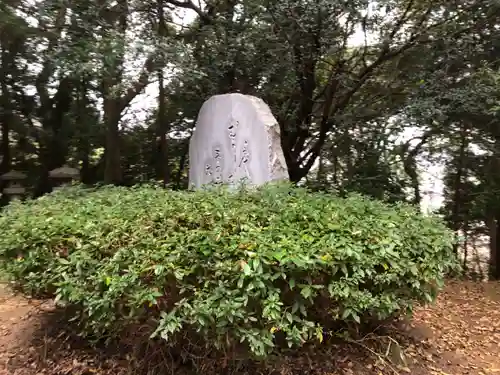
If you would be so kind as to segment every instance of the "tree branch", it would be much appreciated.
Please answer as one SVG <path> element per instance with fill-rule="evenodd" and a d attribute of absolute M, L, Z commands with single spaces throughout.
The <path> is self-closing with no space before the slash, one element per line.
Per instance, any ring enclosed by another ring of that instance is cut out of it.
<path fill-rule="evenodd" d="M 426 28 L 419 33 L 413 33 L 404 45 L 392 51 L 390 45 L 396 34 L 401 28 L 407 19 L 414 2 L 415 1 L 411 0 L 402 15 L 396 22 L 390 34 L 388 39 L 384 41 L 379 55 L 373 63 L 367 66 L 358 74 L 356 84 L 349 90 L 345 94 L 341 99 L 328 109 L 328 113 L 323 112 L 318 140 L 300 160 L 298 164 L 303 166 L 301 169 L 301 175 L 307 174 L 318 156 L 327 138 L 327 134 L 333 125 L 333 123 L 330 119 L 332 115 L 345 108 L 350 102 L 352 97 L 365 83 L 372 75 L 375 70 L 385 62 L 403 53 L 407 50 L 414 46 L 420 36 L 424 33 L 448 21 L 449 19 L 443 21 L 432 25 Z M 429 7 L 418 20 L 417 29 L 422 25 L 431 13 L 432 7 Z M 332 80 L 331 85 L 335 84 Z"/>
<path fill-rule="evenodd" d="M 54 65 L 51 59 L 47 58 L 43 65 L 42 69 L 38 75 L 35 82 L 35 86 L 40 99 L 43 110 L 47 110 L 50 106 L 50 96 L 47 88 L 47 84 L 54 70 Z M 46 34 L 49 42 L 46 51 L 50 53 L 54 51 L 58 44 L 60 35 L 61 35 L 64 24 L 68 6 L 63 4 L 58 10 L 54 27 L 54 32 Z M 40 29 L 43 30 L 47 27 L 40 19 Z"/>
<path fill-rule="evenodd" d="M 135 97 L 141 93 L 150 82 L 150 75 L 156 70 L 162 67 L 166 63 L 163 61 L 159 64 L 156 58 L 157 54 L 156 50 L 147 57 L 140 75 L 136 82 L 132 83 L 130 87 L 126 91 L 125 95 L 121 99 L 119 105 L 119 110 L 122 111 L 128 106 Z M 183 8 L 194 10 L 198 15 L 203 25 L 209 24 L 213 22 L 213 18 L 209 16 L 210 12 L 204 13 L 198 5 L 194 4 L 192 0 L 178 1 L 180 0 L 166 0 L 167 3 Z"/>
<path fill-rule="evenodd" d="M 210 23 L 212 20 L 207 13 L 203 12 L 204 11 L 200 7 L 195 4 L 194 4 L 192 0 L 186 0 L 182 1 L 176 0 L 166 0 L 166 2 L 175 6 L 186 9 L 190 9 L 196 12 L 200 18 L 201 19 L 206 23 Z"/>

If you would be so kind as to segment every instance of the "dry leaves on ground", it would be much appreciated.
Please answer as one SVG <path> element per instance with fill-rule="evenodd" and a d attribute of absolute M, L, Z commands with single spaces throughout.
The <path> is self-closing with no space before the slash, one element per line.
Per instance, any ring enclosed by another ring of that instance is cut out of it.
<path fill-rule="evenodd" d="M 360 375 L 383 375 L 396 373 L 418 375 L 457 375 L 468 374 L 477 375 L 500 374 L 500 283 L 476 283 L 465 281 L 454 281 L 449 283 L 435 305 L 416 309 L 414 316 L 404 331 L 395 332 L 394 336 L 376 337 L 342 346 L 323 346 L 319 348 L 305 350 L 283 359 L 275 373 L 280 374 L 306 374 L 329 375 L 339 374 Z M 129 370 L 129 363 L 125 356 L 117 358 L 78 348 L 63 335 L 46 334 L 47 327 L 42 324 L 44 315 L 53 308 L 52 304 L 28 300 L 13 296 L 2 289 L 0 296 L 0 375 L 68 374 L 126 374 Z M 395 356 L 404 358 L 399 364 L 393 359 L 391 364 L 388 359 Z M 391 346 L 386 354 L 381 348 L 387 347 L 391 342 Z"/>

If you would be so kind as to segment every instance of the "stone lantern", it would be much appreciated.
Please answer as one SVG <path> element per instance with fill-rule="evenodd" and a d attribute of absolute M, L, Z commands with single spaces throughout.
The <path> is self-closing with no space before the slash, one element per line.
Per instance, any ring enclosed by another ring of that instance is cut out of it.
<path fill-rule="evenodd" d="M 24 173 L 17 171 L 11 171 L 4 174 L 0 177 L 3 181 L 6 181 L 6 186 L 2 192 L 9 197 L 9 200 L 22 199 L 26 192 L 25 188 L 23 185 L 23 181 L 28 177 Z"/>
<path fill-rule="evenodd" d="M 65 165 L 59 168 L 57 168 L 49 172 L 49 176 L 52 182 L 53 190 L 57 190 L 65 185 L 67 185 L 79 180 L 80 174 L 79 169 L 69 167 Z"/>

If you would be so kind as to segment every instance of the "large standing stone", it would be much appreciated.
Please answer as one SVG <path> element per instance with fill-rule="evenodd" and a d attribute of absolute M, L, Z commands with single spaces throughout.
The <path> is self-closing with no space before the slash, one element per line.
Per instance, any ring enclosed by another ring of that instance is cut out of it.
<path fill-rule="evenodd" d="M 197 188 L 206 184 L 236 184 L 243 180 L 248 184 L 260 185 L 270 181 L 288 179 L 288 174 L 280 140 L 279 126 L 270 109 L 266 103 L 257 97 L 239 94 L 225 94 L 211 97 L 203 104 L 199 113 L 194 133 L 190 141 L 189 156 L 190 160 L 189 181 L 190 186 Z"/>

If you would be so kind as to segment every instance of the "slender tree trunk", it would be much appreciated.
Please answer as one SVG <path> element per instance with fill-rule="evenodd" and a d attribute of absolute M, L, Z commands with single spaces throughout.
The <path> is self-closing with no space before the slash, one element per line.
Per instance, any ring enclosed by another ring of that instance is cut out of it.
<path fill-rule="evenodd" d="M 466 150 L 468 146 L 468 137 L 467 139 L 468 131 L 467 126 L 463 125 L 460 135 L 460 147 L 459 152 L 458 163 L 454 181 L 454 193 L 452 215 L 452 228 L 457 234 L 461 226 L 461 219 L 460 214 L 462 203 L 462 182 L 465 174 Z M 455 243 L 454 248 L 455 253 L 458 253 L 458 245 Z"/>
<path fill-rule="evenodd" d="M 8 172 L 11 168 L 11 163 L 10 132 L 10 127 L 13 116 L 12 111 L 12 105 L 10 95 L 10 90 L 8 86 L 8 74 L 7 70 L 10 65 L 10 60 L 9 52 L 2 46 L 0 46 L 1 50 L 0 63 L 0 86 L 2 90 L 2 93 L 0 97 L 0 114 L 1 132 L 2 138 L 0 146 L 0 176 Z M 2 194 L 2 199 L 0 202 L 0 206 L 8 203 L 8 197 Z M 0 194 L 5 187 L 5 181 L 0 180 Z"/>
<path fill-rule="evenodd" d="M 327 182 L 327 178 L 325 166 L 325 159 L 323 154 L 321 153 L 318 158 L 318 163 L 319 163 L 318 167 L 317 180 L 320 188 L 322 188 L 326 187 Z"/>
<path fill-rule="evenodd" d="M 169 152 L 168 151 L 168 127 L 166 93 L 164 81 L 163 67 L 164 61 L 158 68 L 157 72 L 159 93 L 158 100 L 158 108 L 156 132 L 157 151 L 155 156 L 156 172 L 157 179 L 161 179 L 165 187 L 170 183 Z M 164 0 L 157 0 L 158 26 L 159 49 L 158 53 L 162 56 L 162 60 L 166 60 L 163 49 L 163 42 L 167 32 L 166 27 L 166 22 L 164 12 Z"/>
<path fill-rule="evenodd" d="M 12 114 L 10 102 L 9 93 L 7 86 L 2 81 L 2 95 L 0 98 L 0 112 L 1 132 L 2 138 L 0 148 L 1 159 L 0 166 L 0 175 L 5 173 L 9 171 L 11 164 L 10 141 L 9 133 L 10 131 L 10 124 L 12 120 Z"/>
<path fill-rule="evenodd" d="M 41 108 L 42 116 L 42 127 L 44 131 L 41 138 L 40 153 L 41 167 L 34 193 L 35 198 L 51 191 L 52 187 L 49 177 L 49 172 L 54 169 L 63 166 L 66 162 L 69 150 L 67 136 L 64 131 L 65 123 L 65 115 L 70 111 L 73 97 L 72 83 L 72 79 L 68 77 L 64 77 L 60 81 L 57 91 L 53 97 L 45 101 Z"/>
<path fill-rule="evenodd" d="M 411 185 L 414 192 L 414 197 L 413 202 L 416 206 L 420 207 L 422 196 L 421 198 L 419 175 L 418 177 L 417 158 L 418 156 L 424 146 L 431 137 L 436 134 L 436 130 L 432 130 L 425 133 L 422 137 L 419 143 L 414 147 L 410 150 L 410 143 L 408 143 L 403 147 L 401 155 L 405 172 L 411 180 Z"/>
<path fill-rule="evenodd" d="M 106 130 L 105 145 L 105 156 L 104 179 L 104 184 L 121 184 L 123 179 L 121 164 L 120 135 L 119 132 L 119 120 L 120 114 L 116 114 L 116 107 L 114 99 L 104 99 L 104 122 Z"/>
<path fill-rule="evenodd" d="M 0 148 L 1 159 L 0 166 L 0 176 L 8 172 L 11 168 L 10 138 L 9 135 L 11 117 L 12 113 L 10 111 L 8 101 L 8 95 L 4 88 L 2 88 L 2 97 L 0 97 L 0 116 L 1 130 L 2 138 Z M 4 205 L 8 203 L 8 199 L 6 195 L 2 195 L 0 202 L 0 206 Z M 0 179 L 0 194 L 6 186 L 6 182 Z"/>
<path fill-rule="evenodd" d="M 490 235 L 492 239 L 490 243 L 489 276 L 495 280 L 500 280 L 500 209 L 497 207 L 495 214 L 495 220 L 491 222 L 494 226 L 494 230 L 490 230 Z M 498 176 L 498 169 L 500 166 L 500 135 L 495 136 L 495 151 L 493 164 L 494 168 L 491 172 L 491 177 L 493 181 L 492 187 L 497 190 L 500 185 L 500 179 Z"/>
<path fill-rule="evenodd" d="M 5 173 L 10 170 L 11 160 L 10 150 L 9 125 L 9 115 L 4 112 L 0 118 L 2 139 L 0 148 L 0 152 L 2 156 L 0 166 L 0 175 Z M 7 112 L 7 110 L 4 106 L 4 108 L 0 108 L 1 111 Z"/>
<path fill-rule="evenodd" d="M 489 229 L 490 241 L 489 264 L 488 271 L 490 279 L 500 280 L 500 209 L 498 205 L 498 199 L 492 195 L 492 200 L 487 206 L 487 225 Z M 489 169 L 487 173 L 489 180 L 489 190 L 493 192 L 498 190 L 500 186 L 500 178 L 498 173 L 500 166 L 500 133 L 495 135 L 495 150 L 490 160 Z M 495 125 L 498 127 L 499 124 Z"/>
<path fill-rule="evenodd" d="M 469 242 L 469 237 L 470 239 L 469 232 L 469 223 L 467 219 L 466 220 L 464 224 L 464 242 L 463 247 L 464 245 L 464 251 L 463 268 L 466 269 L 467 269 L 468 253 L 468 249 L 470 245 Z"/>
<path fill-rule="evenodd" d="M 495 227 L 495 235 L 494 246 L 490 248 L 489 272 L 490 278 L 494 280 L 500 280 L 500 240 L 499 242 L 500 234 L 500 211 L 496 214 Z"/>
<path fill-rule="evenodd" d="M 414 193 L 413 202 L 416 206 L 420 206 L 421 201 L 420 184 L 415 156 L 408 155 L 405 159 L 404 164 L 404 169 L 406 174 L 410 177 L 411 185 Z"/>
<path fill-rule="evenodd" d="M 489 265 L 488 274 L 491 279 L 498 279 L 499 277 L 498 273 L 499 269 L 498 264 L 499 260 L 498 259 L 498 250 L 497 252 L 498 247 L 499 223 L 495 216 L 496 215 L 489 215 L 486 221 L 487 226 L 489 230 L 489 235 L 490 239 L 489 246 Z"/>
<path fill-rule="evenodd" d="M 159 104 L 158 108 L 157 129 L 157 139 L 158 145 L 157 149 L 156 162 L 157 167 L 156 170 L 157 178 L 162 180 L 165 186 L 170 183 L 170 175 L 168 141 L 168 128 L 166 112 L 166 93 L 164 85 L 164 78 L 162 69 L 158 69 L 159 91 L 159 95 L 158 100 Z"/>
<path fill-rule="evenodd" d="M 77 125 L 79 129 L 88 129 L 90 125 L 87 113 L 89 106 L 87 95 L 87 79 L 84 75 L 79 81 L 78 90 L 76 95 L 77 99 L 77 106 L 76 110 L 77 114 Z M 91 178 L 90 176 L 91 172 L 90 165 L 90 154 L 91 148 L 89 134 L 87 131 L 83 131 L 83 135 L 81 132 L 78 147 L 78 153 L 81 164 L 81 169 L 80 171 L 82 183 L 90 183 Z"/>
<path fill-rule="evenodd" d="M 182 174 L 184 170 L 186 162 L 187 157 L 189 152 L 189 139 L 184 147 L 179 163 L 179 167 L 175 180 L 175 186 L 176 190 L 181 188 L 181 184 Z"/>

